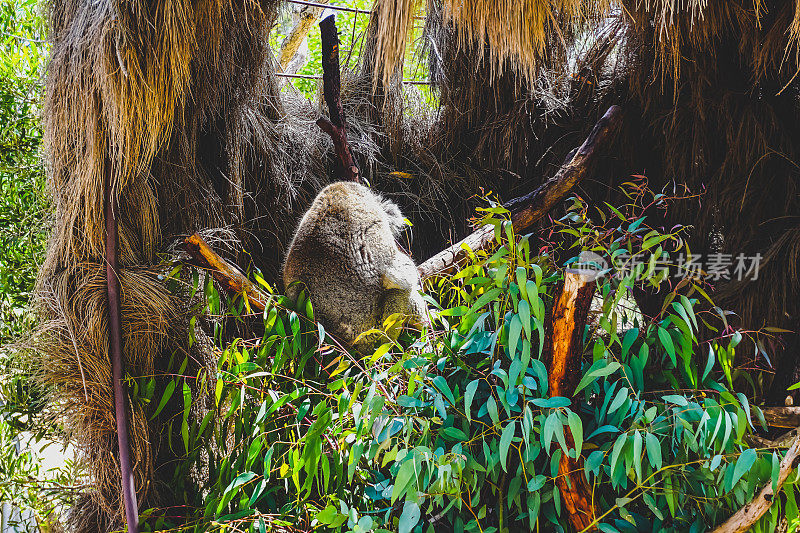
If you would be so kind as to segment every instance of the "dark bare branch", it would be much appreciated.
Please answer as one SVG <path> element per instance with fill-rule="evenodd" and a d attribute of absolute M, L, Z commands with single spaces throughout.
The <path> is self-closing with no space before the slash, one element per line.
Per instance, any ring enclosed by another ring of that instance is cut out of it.
<path fill-rule="evenodd" d="M 341 99 L 341 88 L 339 58 L 339 41 L 334 15 L 330 15 L 321 21 L 319 25 L 321 32 L 323 79 L 323 93 L 325 102 L 329 110 L 330 121 L 322 117 L 317 121 L 317 125 L 330 136 L 333 142 L 337 158 L 337 176 L 340 180 L 361 182 L 361 176 L 347 138 L 346 119 Z"/>
<path fill-rule="evenodd" d="M 128 402 L 123 379 L 124 375 L 123 343 L 121 324 L 121 290 L 119 278 L 118 243 L 118 226 L 113 191 L 110 164 L 107 161 L 104 190 L 106 277 L 108 304 L 109 355 L 111 360 L 115 413 L 122 494 L 128 533 L 138 533 L 139 525 L 138 504 L 131 461 L 126 407 Z"/>
<path fill-rule="evenodd" d="M 597 123 L 585 141 L 554 176 L 528 195 L 512 200 L 507 204 L 512 212 L 512 222 L 516 231 L 523 231 L 550 212 L 557 204 L 565 199 L 572 189 L 587 176 L 604 149 L 608 147 L 619 125 L 621 118 L 621 109 L 617 106 L 611 106 Z M 494 229 L 490 226 L 483 226 L 462 240 L 427 260 L 418 267 L 422 278 L 453 271 L 468 255 L 465 246 L 474 251 L 487 247 L 492 239 Z"/>

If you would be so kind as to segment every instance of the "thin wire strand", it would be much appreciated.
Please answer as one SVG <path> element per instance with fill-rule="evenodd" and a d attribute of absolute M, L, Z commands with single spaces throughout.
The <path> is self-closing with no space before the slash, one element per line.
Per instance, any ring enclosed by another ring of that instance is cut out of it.
<path fill-rule="evenodd" d="M 280 77 L 291 78 L 308 79 L 315 80 L 322 79 L 322 76 L 318 75 L 291 74 L 289 73 L 277 73 L 277 72 L 273 75 Z M 433 83 L 428 80 L 402 80 L 402 83 L 406 84 L 419 85 L 429 85 Z"/>
<path fill-rule="evenodd" d="M 328 9 L 335 10 L 366 14 L 370 14 L 372 12 L 370 10 L 366 10 L 354 8 L 333 5 L 313 2 L 306 0 L 287 0 L 287 2 L 303 5 Z"/>

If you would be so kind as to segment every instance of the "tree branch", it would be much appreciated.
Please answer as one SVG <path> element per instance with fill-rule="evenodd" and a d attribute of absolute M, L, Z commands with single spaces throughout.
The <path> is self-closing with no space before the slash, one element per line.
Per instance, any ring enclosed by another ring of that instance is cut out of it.
<path fill-rule="evenodd" d="M 796 436 L 800 434 L 800 428 L 795 428 L 779 436 L 773 440 L 771 440 L 752 434 L 744 436 L 745 441 L 750 447 L 763 448 L 781 448 L 785 449 L 790 447 L 793 443 Z"/>
<path fill-rule="evenodd" d="M 762 410 L 767 424 L 772 427 L 787 428 L 795 428 L 800 427 L 800 407 L 763 407 Z"/>
<path fill-rule="evenodd" d="M 339 63 L 339 41 L 334 15 L 330 15 L 319 23 L 321 34 L 323 78 L 323 93 L 325 102 L 329 110 L 329 120 L 323 117 L 317 120 L 317 125 L 332 138 L 337 159 L 337 177 L 342 180 L 360 182 L 361 178 L 360 172 L 354 158 L 347 138 L 346 119 L 341 99 L 341 85 Z"/>
<path fill-rule="evenodd" d="M 784 457 L 780 464 L 778 479 L 774 492 L 771 482 L 766 485 L 752 501 L 743 507 L 721 525 L 712 531 L 712 533 L 743 533 L 749 530 L 770 508 L 777 494 L 792 471 L 796 468 L 800 459 L 800 435 L 798 435 Z"/>
<path fill-rule="evenodd" d="M 565 198 L 571 190 L 586 177 L 604 149 L 608 147 L 619 125 L 621 118 L 621 109 L 617 106 L 611 106 L 596 124 L 588 137 L 554 176 L 528 195 L 510 201 L 506 204 L 512 211 L 512 222 L 516 231 L 523 231 L 547 214 L 551 209 Z M 485 225 L 465 238 L 422 263 L 418 268 L 422 278 L 449 272 L 457 268 L 468 255 L 465 246 L 474 251 L 488 247 L 493 237 L 493 226 Z"/>
<path fill-rule="evenodd" d="M 299 13 L 299 19 L 289 34 L 284 39 L 281 44 L 278 59 L 282 72 L 289 72 L 288 68 L 296 55 L 298 50 L 305 39 L 314 23 L 322 13 L 324 8 L 320 6 L 304 6 Z M 319 4 L 325 4 L 329 0 L 320 0 Z"/>
<path fill-rule="evenodd" d="M 209 270 L 212 276 L 222 285 L 224 289 L 233 294 L 242 294 L 247 300 L 250 307 L 258 311 L 263 311 L 268 304 L 270 297 L 251 282 L 245 276 L 239 269 L 215 253 L 202 238 L 196 233 L 184 239 L 185 245 L 188 252 L 198 265 Z"/>

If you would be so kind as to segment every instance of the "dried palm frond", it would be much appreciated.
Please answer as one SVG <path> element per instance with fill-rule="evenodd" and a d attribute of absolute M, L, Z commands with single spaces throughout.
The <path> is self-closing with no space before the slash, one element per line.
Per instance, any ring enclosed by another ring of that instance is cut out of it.
<path fill-rule="evenodd" d="M 82 262 L 54 275 L 39 296 L 40 312 L 47 317 L 31 344 L 43 357 L 36 376 L 39 381 L 47 385 L 59 407 L 60 418 L 71 440 L 79 447 L 96 488 L 91 497 L 105 521 L 119 526 L 121 502 L 119 492 L 120 482 L 109 349 L 105 268 L 104 263 Z M 177 349 L 178 332 L 180 323 L 179 304 L 158 279 L 159 271 L 125 268 L 120 273 L 122 287 L 122 325 L 126 371 L 133 376 L 153 376 L 157 365 L 164 366 L 172 350 Z M 158 452 L 158 438 L 154 438 L 141 404 L 129 402 L 128 426 L 136 489 L 143 499 L 147 498 L 154 472 L 154 457 Z M 85 519 L 74 512 L 71 516 L 77 523 Z"/>
<path fill-rule="evenodd" d="M 557 68 L 564 60 L 574 42 L 572 35 L 575 29 L 587 26 L 597 28 L 607 16 L 625 16 L 631 18 L 640 31 L 651 33 L 658 52 L 656 68 L 671 70 L 676 77 L 680 74 L 681 52 L 686 46 L 701 48 L 711 46 L 728 26 L 746 23 L 751 25 L 750 35 L 758 34 L 762 21 L 770 22 L 774 12 L 787 13 L 783 6 L 777 8 L 765 0 L 748 0 L 727 6 L 720 0 L 484 0 L 446 0 L 442 2 L 444 21 L 455 29 L 455 42 L 460 50 L 469 47 L 486 48 L 490 79 L 496 79 L 507 69 L 511 69 L 530 85 L 534 84 L 540 67 Z M 381 32 L 377 44 L 376 60 L 386 67 L 382 72 L 384 84 L 401 68 L 409 41 L 410 30 L 419 14 L 432 11 L 430 0 L 374 0 L 380 15 Z M 770 40 L 780 42 L 779 50 L 769 46 L 762 52 L 760 45 L 751 51 L 756 55 L 769 54 L 770 60 L 784 62 L 786 68 L 797 70 L 800 51 L 800 4 L 785 2 L 792 12 L 779 26 L 780 32 L 765 40 L 763 44 L 771 45 Z"/>
<path fill-rule="evenodd" d="M 429 11 L 440 9 L 443 14 L 443 20 L 455 30 L 457 48 L 462 49 L 475 47 L 479 50 L 487 49 L 486 58 L 490 79 L 497 79 L 505 69 L 511 69 L 531 85 L 535 81 L 538 68 L 545 64 L 552 67 L 556 60 L 564 60 L 573 28 L 606 16 L 614 5 L 613 0 L 469 0 L 444 0 L 440 8 L 422 0 L 375 0 L 380 14 L 379 24 L 381 31 L 377 44 L 376 59 L 385 66 L 383 82 L 387 83 L 402 62 L 407 47 L 410 30 L 416 16 L 425 8 Z"/>
<path fill-rule="evenodd" d="M 83 501 L 82 512 L 70 514 L 79 531 L 97 531 L 92 527 L 118 527 L 121 521 L 113 396 L 108 348 L 104 250 L 103 189 L 110 182 L 118 218 L 123 338 L 126 371 L 135 378 L 165 371 L 171 353 L 187 348 L 187 305 L 169 293 L 158 278 L 160 255 L 178 235 L 207 227 L 235 227 L 239 239 L 246 238 L 244 183 L 250 167 L 264 167 L 262 155 L 274 153 L 270 140 L 283 113 L 278 100 L 267 98 L 271 85 L 267 34 L 275 15 L 276 2 L 213 0 L 128 1 L 114 0 L 64 0 L 50 3 L 51 49 L 44 114 L 46 164 L 49 186 L 55 205 L 54 226 L 36 293 L 43 324 L 34 341 L 39 358 L 39 380 L 53 392 L 53 403 L 92 474 L 94 490 Z M 128 422 L 136 487 L 141 505 L 169 504 L 169 450 L 160 444 L 169 408 L 151 422 L 140 403 L 131 401 Z M 275 179 L 264 189 L 281 202 L 295 194 L 296 183 Z"/>

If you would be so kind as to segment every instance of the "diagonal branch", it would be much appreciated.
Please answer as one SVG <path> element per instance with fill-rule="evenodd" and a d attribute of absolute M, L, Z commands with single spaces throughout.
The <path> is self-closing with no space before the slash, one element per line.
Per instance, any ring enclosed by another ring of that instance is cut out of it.
<path fill-rule="evenodd" d="M 752 501 L 743 507 L 721 525 L 712 531 L 712 533 L 743 533 L 749 530 L 769 509 L 783 485 L 793 470 L 797 467 L 800 460 L 800 435 L 798 435 L 784 457 L 780 464 L 777 482 L 774 491 L 771 482 L 766 485 Z"/>
<path fill-rule="evenodd" d="M 237 267 L 231 264 L 212 250 L 199 234 L 195 233 L 184 240 L 186 249 L 198 265 L 209 270 L 210 274 L 231 294 L 242 294 L 247 300 L 249 307 L 258 311 L 262 311 L 267 307 L 270 297 L 253 284 Z"/>
<path fill-rule="evenodd" d="M 304 6 L 299 13 L 299 20 L 286 38 L 282 41 L 278 57 L 278 61 L 280 65 L 282 72 L 286 73 L 290 72 L 289 68 L 301 45 L 305 40 L 314 23 L 322 13 L 324 8 L 322 6 L 329 0 L 320 0 L 320 5 L 308 6 Z M 297 72 L 295 68 L 292 68 L 291 73 Z"/>
<path fill-rule="evenodd" d="M 554 176 L 528 195 L 512 200 L 506 204 L 512 212 L 512 222 L 516 231 L 523 231 L 545 216 L 550 210 L 560 202 L 587 176 L 602 153 L 609 146 L 621 120 L 621 109 L 617 106 L 611 106 L 597 123 L 585 141 Z M 421 277 L 425 278 L 435 274 L 443 274 L 456 269 L 469 254 L 466 248 L 475 251 L 488 247 L 493 237 L 493 226 L 485 225 L 462 240 L 427 260 L 418 267 Z"/>

